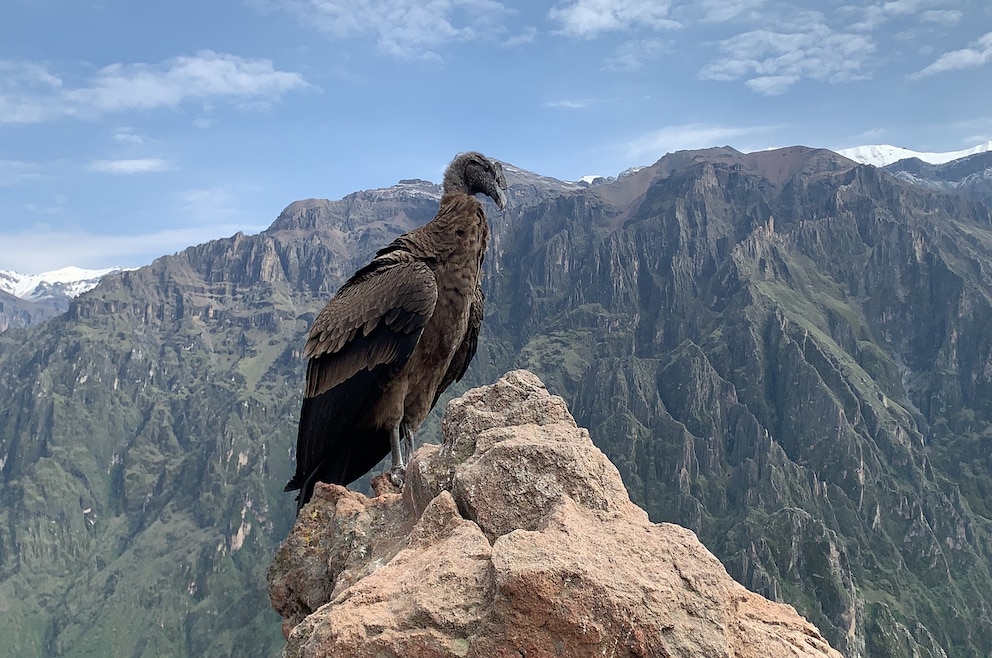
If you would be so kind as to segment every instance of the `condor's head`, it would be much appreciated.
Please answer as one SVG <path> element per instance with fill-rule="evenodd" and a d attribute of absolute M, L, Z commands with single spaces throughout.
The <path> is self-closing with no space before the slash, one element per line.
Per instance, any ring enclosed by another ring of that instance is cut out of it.
<path fill-rule="evenodd" d="M 508 188 L 501 164 L 477 152 L 466 152 L 456 156 L 446 169 L 443 184 L 444 193 L 463 193 L 472 195 L 481 193 L 490 197 L 502 211 L 506 206 L 506 196 L 504 191 Z"/>

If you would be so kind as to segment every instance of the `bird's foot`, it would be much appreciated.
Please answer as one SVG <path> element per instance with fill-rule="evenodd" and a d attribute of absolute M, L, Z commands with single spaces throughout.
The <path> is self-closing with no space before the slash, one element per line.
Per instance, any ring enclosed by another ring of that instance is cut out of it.
<path fill-rule="evenodd" d="M 402 487 L 404 483 L 406 474 L 406 468 L 403 466 L 393 466 L 390 471 L 389 477 L 391 482 L 398 487 Z"/>

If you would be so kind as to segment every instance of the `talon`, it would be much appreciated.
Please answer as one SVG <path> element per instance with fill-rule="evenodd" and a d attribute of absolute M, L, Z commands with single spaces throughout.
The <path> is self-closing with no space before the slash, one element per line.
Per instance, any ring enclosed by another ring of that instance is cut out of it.
<path fill-rule="evenodd" d="M 403 467 L 393 467 L 390 472 L 390 479 L 393 484 L 398 487 L 402 487 L 404 483 L 405 479 L 405 473 L 406 469 Z"/>

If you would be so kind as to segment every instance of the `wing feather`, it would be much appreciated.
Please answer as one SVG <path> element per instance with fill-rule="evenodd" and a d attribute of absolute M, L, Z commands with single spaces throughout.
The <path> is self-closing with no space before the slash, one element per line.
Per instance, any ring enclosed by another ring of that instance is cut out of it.
<path fill-rule="evenodd" d="M 363 369 L 370 370 L 379 364 L 388 364 L 408 358 L 413 346 L 406 346 L 411 335 L 419 336 L 433 312 L 437 299 L 437 288 L 433 273 L 426 264 L 414 261 L 391 264 L 354 282 L 346 283 L 317 316 L 309 333 L 304 349 L 304 356 L 311 359 L 307 375 L 306 397 L 316 396 L 345 381 Z"/>
<path fill-rule="evenodd" d="M 380 446 L 352 446 L 355 434 L 371 434 L 372 428 L 356 428 L 362 416 L 380 400 L 384 389 L 410 358 L 435 307 L 437 299 L 436 281 L 429 267 L 421 262 L 390 259 L 376 267 L 376 260 L 346 283 L 317 316 L 307 338 L 303 354 L 309 358 L 297 444 L 297 471 L 285 490 L 305 488 L 300 500 L 308 498 L 318 471 L 322 481 L 346 479 L 372 457 L 363 453 L 382 451 Z M 388 434 L 384 449 L 388 453 Z"/>

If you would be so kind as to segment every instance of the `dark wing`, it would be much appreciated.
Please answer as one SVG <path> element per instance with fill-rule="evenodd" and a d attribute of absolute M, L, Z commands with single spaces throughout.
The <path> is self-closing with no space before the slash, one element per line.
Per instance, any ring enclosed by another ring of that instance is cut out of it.
<path fill-rule="evenodd" d="M 438 387 L 432 405 L 433 409 L 441 395 L 453 382 L 461 380 L 465 373 L 477 350 L 478 337 L 484 314 L 484 295 L 481 285 L 477 285 L 476 292 L 469 311 L 469 320 L 466 332 L 462 341 L 455 353 Z"/>
<path fill-rule="evenodd" d="M 374 466 L 389 450 L 387 430 L 385 448 L 363 445 L 371 440 L 371 429 L 354 426 L 380 399 L 383 390 L 408 360 L 434 310 L 437 298 L 436 280 L 429 267 L 421 262 L 377 258 L 348 281 L 319 313 L 308 335 L 303 354 L 309 358 L 298 436 L 296 473 L 286 487 L 287 491 L 303 488 L 300 505 L 309 499 L 315 480 L 347 483 L 342 479 L 355 479 Z M 374 461 L 354 476 L 355 471 L 374 456 Z"/>

